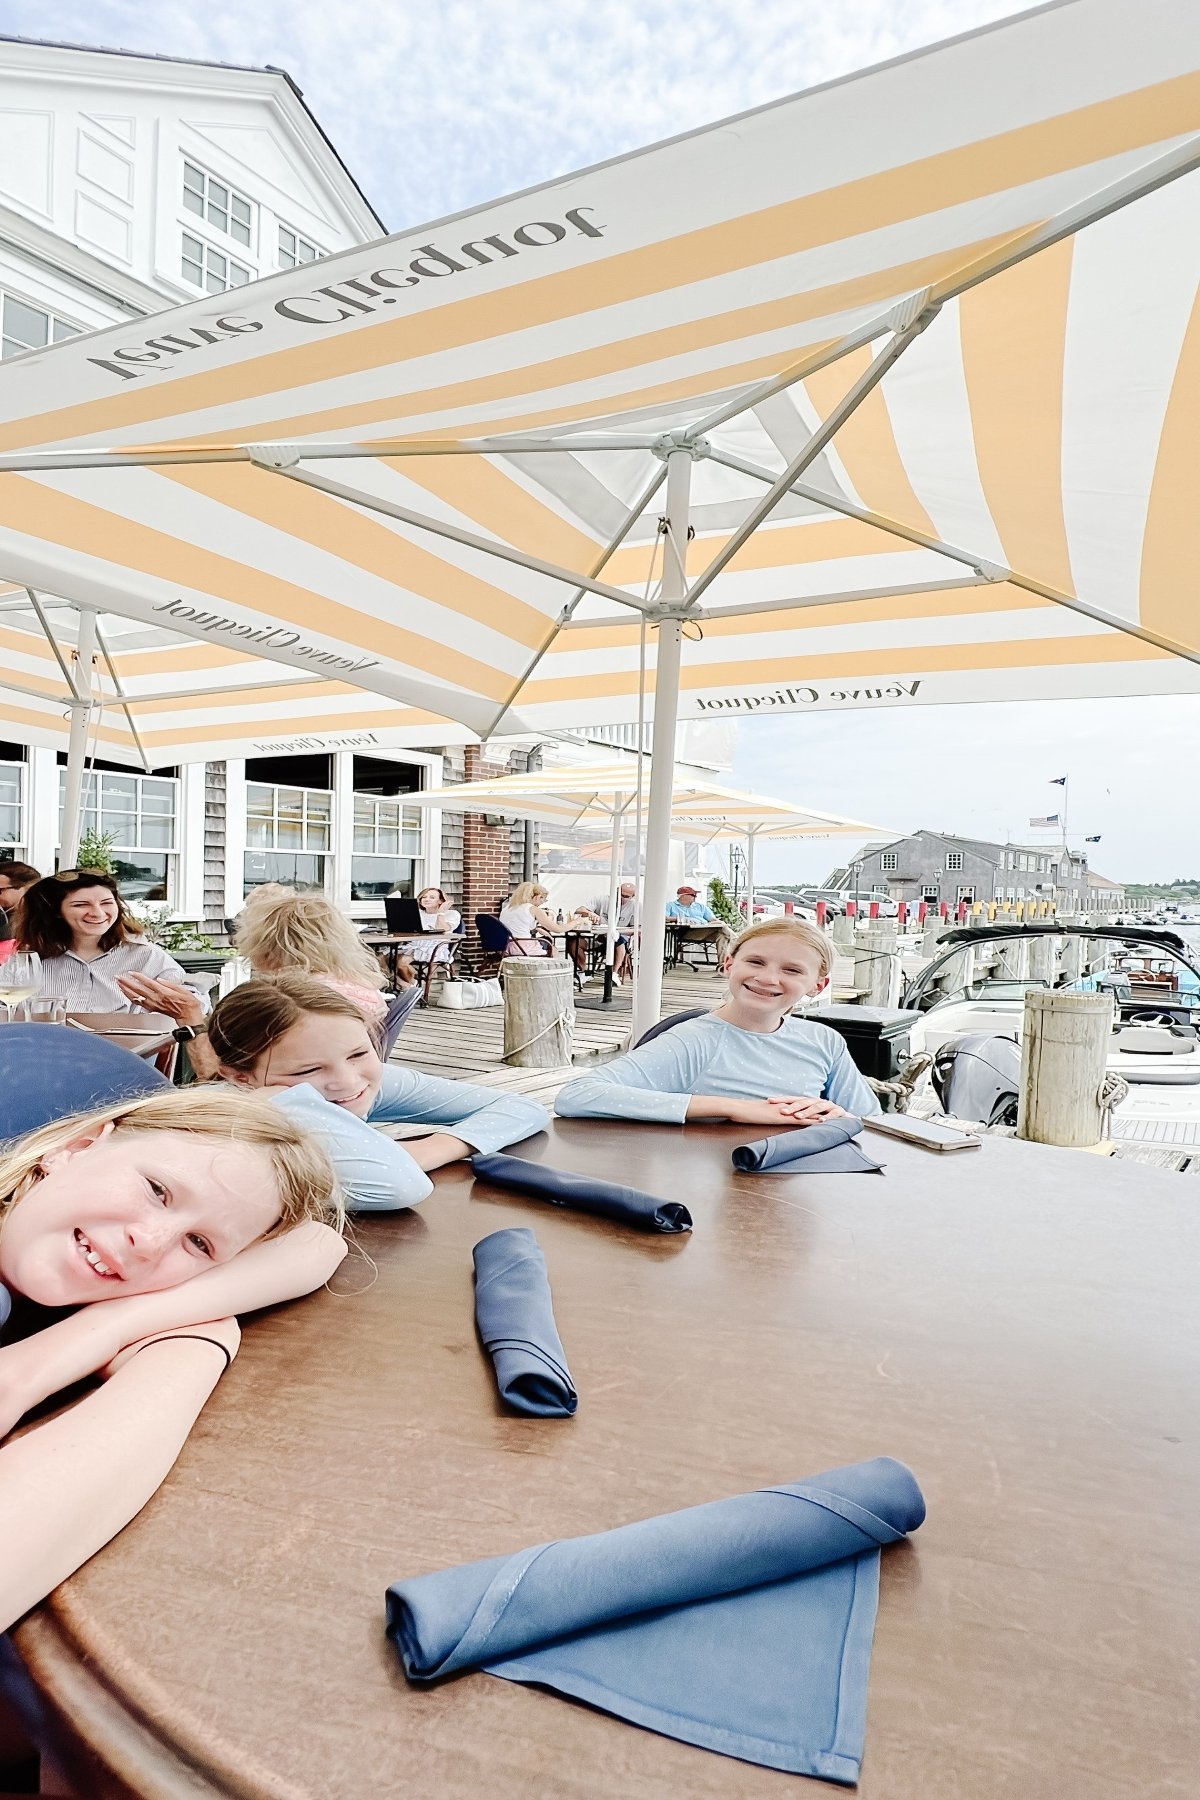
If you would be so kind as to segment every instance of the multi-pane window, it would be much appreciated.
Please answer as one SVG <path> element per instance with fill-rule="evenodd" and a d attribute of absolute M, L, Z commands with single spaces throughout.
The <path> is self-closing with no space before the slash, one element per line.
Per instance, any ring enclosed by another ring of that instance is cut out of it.
<path fill-rule="evenodd" d="M 247 782 L 246 793 L 246 841 L 244 883 L 246 893 L 267 882 L 279 882 L 302 889 L 325 889 L 327 857 L 332 847 L 332 794 L 331 790 Z"/>
<path fill-rule="evenodd" d="M 397 890 L 412 893 L 416 876 L 416 862 L 422 853 L 422 809 L 404 805 L 403 799 L 355 793 L 353 797 L 354 806 L 351 875 L 351 898 L 356 901 L 377 900 Z"/>
<path fill-rule="evenodd" d="M 77 334 L 80 328 L 43 308 L 36 306 L 5 292 L 0 298 L 0 356 L 7 358 L 23 354 L 29 350 L 41 348 Z"/>
<path fill-rule="evenodd" d="M 278 229 L 278 266 L 283 267 L 293 267 L 320 259 L 325 252 L 291 228 L 280 223 Z"/>
<path fill-rule="evenodd" d="M 963 853 L 955 851 L 948 851 L 946 855 L 946 868 L 948 872 L 961 871 L 963 868 Z"/>
<path fill-rule="evenodd" d="M 23 845 L 23 820 L 22 798 L 23 764 L 0 762 L 0 851 L 18 851 Z"/>
<path fill-rule="evenodd" d="M 898 853 L 894 852 L 883 852 L 880 859 L 881 870 L 887 872 L 892 872 L 897 870 L 898 866 Z"/>
<path fill-rule="evenodd" d="M 250 269 L 185 231 L 182 235 L 181 271 L 186 280 L 210 293 L 222 292 L 249 282 L 251 278 Z"/>
<path fill-rule="evenodd" d="M 178 783 L 171 777 L 147 776 L 90 770 L 84 776 L 80 830 L 110 836 L 117 877 L 126 898 L 169 902 L 174 882 Z M 66 770 L 60 768 L 59 824 L 61 832 Z"/>
<path fill-rule="evenodd" d="M 251 201 L 185 159 L 183 178 L 183 206 L 208 224 L 247 248 L 252 245 L 253 207 Z"/>

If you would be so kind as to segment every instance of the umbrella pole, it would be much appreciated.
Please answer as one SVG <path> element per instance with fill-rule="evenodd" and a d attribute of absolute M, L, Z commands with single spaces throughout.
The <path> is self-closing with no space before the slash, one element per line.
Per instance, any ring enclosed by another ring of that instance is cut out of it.
<path fill-rule="evenodd" d="M 87 750 L 87 735 L 91 712 L 91 676 L 96 647 L 96 613 L 82 608 L 78 614 L 76 661 L 73 684 L 76 697 L 71 703 L 69 744 L 64 795 L 59 867 L 71 868 L 77 860 L 81 830 L 83 776 Z"/>
<path fill-rule="evenodd" d="M 663 617 L 658 627 L 651 764 L 646 826 L 646 840 L 638 982 L 634 997 L 631 1043 L 635 1044 L 660 1017 L 667 898 L 676 723 L 679 697 L 682 626 L 680 617 Z M 692 456 L 687 449 L 672 449 L 667 456 L 667 542 L 665 548 L 661 600 L 664 608 L 684 602 L 686 590 L 686 562 Z"/>
<path fill-rule="evenodd" d="M 613 981 L 617 927 L 618 899 L 623 838 L 623 818 L 621 796 L 613 794 L 613 823 L 610 862 L 603 995 L 604 1004 L 611 1003 L 613 995 Z"/>
<path fill-rule="evenodd" d="M 754 868 L 756 833 L 750 829 L 747 834 L 746 864 L 747 886 L 747 925 L 754 924 Z"/>

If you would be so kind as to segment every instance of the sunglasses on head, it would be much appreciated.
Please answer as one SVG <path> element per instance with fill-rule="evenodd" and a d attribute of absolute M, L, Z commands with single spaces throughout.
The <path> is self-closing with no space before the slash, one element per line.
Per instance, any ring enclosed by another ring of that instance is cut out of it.
<path fill-rule="evenodd" d="M 86 878 L 100 878 L 102 882 L 111 883 L 114 878 L 106 871 L 98 868 L 84 867 L 57 871 L 53 877 L 56 881 L 65 882 Z"/>

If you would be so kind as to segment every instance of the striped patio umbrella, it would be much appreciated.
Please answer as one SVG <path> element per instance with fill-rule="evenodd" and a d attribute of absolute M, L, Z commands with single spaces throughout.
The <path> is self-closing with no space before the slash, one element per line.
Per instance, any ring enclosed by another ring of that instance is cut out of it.
<path fill-rule="evenodd" d="M 23 356 L 0 369 L 0 571 L 33 589 L 357 686 L 403 706 L 451 718 L 476 733 L 654 716 L 659 769 L 669 767 L 674 718 L 942 701 L 1200 691 L 1200 628 L 1190 571 L 1197 450 L 1200 108 L 1200 9 L 1190 0 L 1061 0 L 1008 22 L 513 197 L 162 315 Z M 669 793 L 651 793 L 646 925 L 660 909 Z"/>
<path fill-rule="evenodd" d="M 577 830 L 604 831 L 610 835 L 608 913 L 606 948 L 606 999 L 611 993 L 622 841 L 640 831 L 642 798 L 652 784 L 651 760 L 628 756 L 606 762 L 596 761 L 426 790 L 408 797 L 410 803 L 452 812 L 486 812 L 565 825 Z M 820 839 L 842 834 L 866 838 L 890 835 L 885 828 L 774 798 L 747 793 L 711 782 L 702 771 L 677 765 L 671 771 L 668 836 L 701 844 L 735 842 L 745 845 L 750 918 L 753 914 L 755 845 L 760 838 L 780 840 Z"/>

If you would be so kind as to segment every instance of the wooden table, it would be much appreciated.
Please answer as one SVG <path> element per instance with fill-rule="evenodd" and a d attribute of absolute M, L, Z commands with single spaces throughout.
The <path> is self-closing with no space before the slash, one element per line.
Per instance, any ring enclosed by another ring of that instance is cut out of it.
<path fill-rule="evenodd" d="M 121 1011 L 100 1013 L 68 1012 L 66 1017 L 96 1035 L 108 1037 L 144 1059 L 153 1062 L 160 1072 L 170 1076 L 178 1048 L 172 1035 L 178 1022 L 167 1014 Z"/>
<path fill-rule="evenodd" d="M 1196 1274 L 1200 1216 L 1186 1180 L 1007 1139 L 943 1158 L 876 1137 L 887 1176 L 734 1177 L 727 1151 L 747 1133 L 731 1126 L 655 1127 L 564 1121 L 523 1151 L 684 1199 L 697 1221 L 693 1237 L 651 1237 L 490 1191 L 457 1165 L 419 1211 L 356 1225 L 378 1273 L 356 1258 L 328 1292 L 255 1322 L 163 1490 L 134 1524 L 18 1629 L 15 1640 L 44 1697 L 72 1719 L 88 1798 L 234 1796 L 239 1800 L 778 1800 L 840 1791 L 676 1743 L 546 1693 L 474 1673 L 431 1691 L 409 1689 L 382 1630 L 389 1580 L 793 1478 L 884 1452 L 908 1461 L 925 1487 L 930 1517 L 912 1541 L 884 1552 L 862 1800 L 1163 1800 L 1195 1795 L 1200 1741 L 1194 1666 L 1200 1651 Z M 532 1225 L 543 1248 L 581 1407 L 572 1422 L 504 1416 L 473 1330 L 470 1245 L 491 1230 Z"/>

